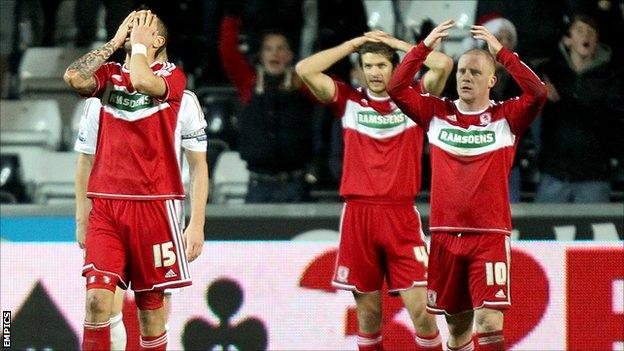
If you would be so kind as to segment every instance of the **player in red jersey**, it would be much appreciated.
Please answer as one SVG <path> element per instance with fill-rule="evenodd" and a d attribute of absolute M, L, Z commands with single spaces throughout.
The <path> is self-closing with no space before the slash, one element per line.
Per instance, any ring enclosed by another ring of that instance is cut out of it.
<path fill-rule="evenodd" d="M 429 262 L 428 293 L 428 310 L 434 313 L 445 313 L 451 335 L 447 346 L 452 350 L 473 350 L 472 319 L 476 319 L 478 350 L 504 350 L 503 323 L 503 310 L 510 307 L 509 270 L 510 259 L 509 236 L 512 231 L 507 181 L 519 138 L 539 113 L 546 100 L 547 92 L 545 85 L 515 54 L 502 47 L 498 40 L 482 26 L 473 26 L 471 32 L 474 38 L 487 42 L 489 51 L 477 49 L 469 50 L 460 57 L 456 75 L 459 100 L 453 101 L 423 94 L 410 86 L 411 78 L 427 58 L 433 46 L 445 36 L 454 23 L 450 19 L 434 30 L 422 43 L 408 53 L 389 83 L 388 93 L 404 112 L 427 131 L 431 149 L 432 178 L 430 228 L 432 234 Z M 489 101 L 489 91 L 496 82 L 494 57 L 507 69 L 523 91 L 521 96 L 502 102 Z"/>
<path fill-rule="evenodd" d="M 76 238 L 80 247 L 84 249 L 88 218 L 91 206 L 90 200 L 86 197 L 88 180 L 93 161 L 93 156 L 97 148 L 97 137 L 99 128 L 100 112 L 102 106 L 100 100 L 94 97 L 86 100 L 84 111 L 81 117 L 78 135 L 73 149 L 79 153 L 75 180 L 76 210 Z M 202 181 L 208 182 L 207 178 L 202 179 L 204 170 L 202 169 L 206 159 L 207 138 L 205 133 L 206 123 L 200 104 L 195 94 L 189 90 L 185 90 L 181 103 L 176 130 L 176 150 L 182 147 L 185 151 L 184 155 L 189 163 L 189 174 L 193 182 Z M 126 331 L 124 326 L 122 313 L 125 291 L 118 286 L 116 290 L 110 321 L 111 345 L 112 350 L 126 350 Z M 165 291 L 165 305 L 168 311 L 171 291 Z M 192 196 L 191 206 L 195 200 L 204 201 L 207 199 L 196 199 Z"/>
<path fill-rule="evenodd" d="M 187 264 L 199 256 L 203 246 L 204 213 L 207 194 L 207 165 L 203 162 L 191 190 L 193 198 L 191 220 L 182 238 L 181 201 L 184 197 L 176 148 L 176 129 L 181 101 L 186 81 L 183 71 L 166 61 L 167 30 L 163 22 L 149 11 L 138 11 L 128 15 L 111 41 L 82 57 L 68 67 L 64 78 L 69 85 L 83 95 L 99 97 L 102 103 L 96 151 L 89 179 L 87 195 L 92 201 L 85 244 L 86 257 L 82 273 L 87 279 L 86 313 L 83 343 L 84 350 L 110 350 L 110 317 L 116 285 L 127 288 L 131 282 L 140 316 L 142 349 L 165 350 L 168 338 L 165 330 L 166 312 L 163 303 L 164 289 L 192 285 Z M 123 46 L 127 53 L 125 66 L 114 63 L 103 64 L 113 52 Z"/>
<path fill-rule="evenodd" d="M 427 248 L 421 228 L 420 217 L 413 203 L 420 187 L 422 149 L 424 138 L 422 129 L 404 115 L 388 97 L 386 86 L 399 60 L 396 50 L 409 51 L 413 46 L 377 30 L 348 41 L 338 46 L 320 52 L 299 62 L 296 66 L 297 72 L 313 93 L 320 101 L 328 104 L 342 121 L 345 150 L 340 194 L 345 200 L 341 223 L 341 238 L 333 281 L 334 287 L 353 291 L 356 303 L 359 329 L 358 344 L 359 350 L 382 350 L 381 319 L 381 289 L 385 278 L 391 292 L 400 294 L 416 329 L 415 341 L 419 350 L 441 350 L 440 336 L 434 317 L 426 312 L 426 292 Z M 356 89 L 323 73 L 330 66 L 355 51 L 360 52 L 359 61 L 365 77 L 365 88 Z M 451 58 L 437 52 L 426 62 L 430 69 L 415 88 L 437 94 L 441 92 L 452 67 Z"/>

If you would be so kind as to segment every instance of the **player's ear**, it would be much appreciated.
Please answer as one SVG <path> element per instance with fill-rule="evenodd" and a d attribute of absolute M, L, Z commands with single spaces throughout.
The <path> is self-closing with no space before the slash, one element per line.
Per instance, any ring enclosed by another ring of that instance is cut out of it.
<path fill-rule="evenodd" d="M 157 49 L 165 45 L 166 40 L 165 39 L 163 36 L 157 35 L 153 43 L 154 48 Z"/>
<path fill-rule="evenodd" d="M 497 78 L 495 74 L 492 74 L 489 80 L 488 84 L 488 88 L 490 89 L 495 86 L 496 82 L 497 82 Z"/>

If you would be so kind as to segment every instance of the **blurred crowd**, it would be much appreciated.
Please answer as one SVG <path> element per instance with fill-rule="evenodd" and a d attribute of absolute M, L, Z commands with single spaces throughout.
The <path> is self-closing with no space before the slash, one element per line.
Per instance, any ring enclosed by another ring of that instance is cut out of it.
<path fill-rule="evenodd" d="M 73 46 L 88 49 L 109 39 L 126 15 L 139 5 L 147 5 L 168 24 L 171 40 L 168 49 L 170 60 L 182 66 L 189 77 L 189 88 L 195 90 L 202 100 L 211 139 L 220 141 L 212 146 L 239 151 L 250 172 L 248 202 L 291 202 L 314 201 L 324 191 L 334 195 L 341 177 L 342 149 L 341 126 L 326 107 L 312 102 L 292 68 L 298 60 L 320 50 L 331 47 L 370 30 L 364 2 L 359 0 L 186 0 L 174 1 L 142 0 L 115 0 L 66 1 L 58 0 L 1 0 L 0 82 L 4 98 L 19 98 L 17 72 L 23 51 L 32 46 Z M 507 48 L 516 51 L 538 74 L 549 88 L 548 103 L 519 146 L 510 180 L 511 201 L 562 202 L 609 202 L 617 191 L 624 191 L 624 140 L 623 43 L 621 34 L 624 23 L 624 0 L 535 0 L 501 1 L 477 1 L 475 23 L 485 25 Z M 494 99 L 503 100 L 517 96 L 520 91 L 511 77 L 502 69 L 497 71 L 498 82 L 491 92 Z M 332 67 L 330 74 L 354 85 L 360 84 L 357 59 L 352 58 Z M 414 38 L 418 40 L 426 35 L 433 23 L 423 22 Z M 443 95 L 456 99 L 455 83 L 451 77 Z M 423 189 L 427 194 L 429 161 L 424 155 Z M 462 44 L 467 49 L 480 45 L 467 37 Z M 400 18 L 399 6 L 393 6 L 395 18 Z M 396 36 L 406 28 L 394 28 Z M 113 56 L 114 60 L 123 60 L 123 56 Z"/>

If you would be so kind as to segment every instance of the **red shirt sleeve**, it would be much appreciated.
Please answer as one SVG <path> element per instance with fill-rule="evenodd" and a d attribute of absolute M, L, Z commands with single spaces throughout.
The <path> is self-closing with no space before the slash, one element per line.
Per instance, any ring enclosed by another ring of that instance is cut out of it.
<path fill-rule="evenodd" d="M 427 130 L 430 122 L 436 111 L 443 111 L 445 106 L 444 101 L 428 94 L 423 94 L 421 87 L 413 87 L 413 78 L 420 69 L 431 50 L 422 43 L 409 51 L 398 66 L 390 80 L 388 86 L 388 94 L 401 110 L 405 114 Z"/>
<path fill-rule="evenodd" d="M 96 82 L 96 87 L 94 91 L 89 95 L 82 95 L 88 97 L 101 97 L 105 89 L 107 81 L 110 79 L 111 73 L 111 65 L 118 65 L 117 63 L 109 62 L 99 67 L 94 74 L 94 78 Z"/>
<path fill-rule="evenodd" d="M 547 89 L 545 85 L 539 78 L 527 65 L 522 62 L 516 54 L 504 48 L 502 48 L 497 55 L 497 60 L 504 65 L 507 70 L 514 79 L 523 92 L 521 96 L 510 99 L 504 102 L 502 106 L 503 111 L 514 134 L 521 135 L 530 125 L 540 112 L 547 99 Z"/>
<path fill-rule="evenodd" d="M 219 47 L 219 51 L 223 67 L 229 79 L 236 89 L 243 103 L 247 103 L 250 100 L 256 78 L 256 73 L 254 69 L 240 52 L 238 48 L 238 36 L 240 32 L 240 22 L 237 17 L 225 16 L 222 21 L 220 30 Z"/>
<path fill-rule="evenodd" d="M 349 97 L 353 92 L 353 88 L 346 83 L 336 79 L 332 79 L 335 85 L 335 92 L 332 101 L 327 104 L 337 118 L 341 118 L 344 114 L 346 106 L 347 101 Z"/>
<path fill-rule="evenodd" d="M 161 76 L 165 82 L 167 89 L 164 97 L 158 100 L 165 101 L 181 101 L 186 85 L 186 78 L 184 73 L 178 66 L 172 70 L 170 74 L 165 74 Z"/>

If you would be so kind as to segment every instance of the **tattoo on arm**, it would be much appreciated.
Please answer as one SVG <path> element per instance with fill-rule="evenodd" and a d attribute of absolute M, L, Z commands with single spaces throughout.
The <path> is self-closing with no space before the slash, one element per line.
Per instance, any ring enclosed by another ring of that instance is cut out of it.
<path fill-rule="evenodd" d="M 108 58 L 115 52 L 116 48 L 112 40 L 101 47 L 91 51 L 74 62 L 68 67 L 68 70 L 72 70 L 77 72 L 81 78 L 86 79 L 91 78 L 99 67 L 103 65 Z"/>

